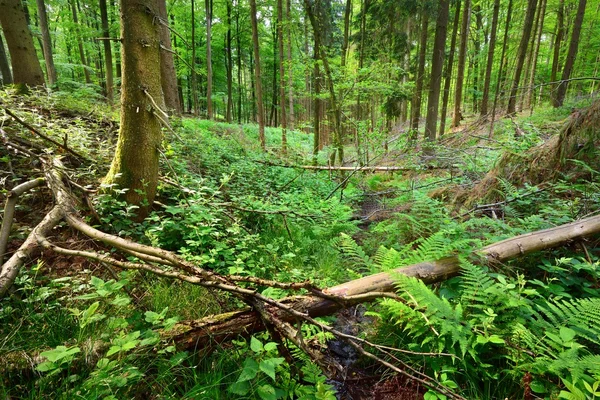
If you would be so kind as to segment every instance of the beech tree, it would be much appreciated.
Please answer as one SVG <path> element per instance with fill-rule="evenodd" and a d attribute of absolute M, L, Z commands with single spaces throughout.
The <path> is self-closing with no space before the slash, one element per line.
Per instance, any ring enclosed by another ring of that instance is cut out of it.
<path fill-rule="evenodd" d="M 0 20 L 9 50 L 12 69 L 12 77 L 15 84 L 32 86 L 40 86 L 44 84 L 44 77 L 41 66 L 36 54 L 31 32 L 28 25 L 24 9 L 23 4 L 20 0 L 0 0 Z"/>
<path fill-rule="evenodd" d="M 42 37 L 42 46 L 47 74 L 48 87 L 54 86 L 57 80 L 56 69 L 54 63 L 52 47 L 45 4 L 44 0 L 36 0 L 39 21 L 39 25 Z"/>
<path fill-rule="evenodd" d="M 140 220 L 147 215 L 155 196 L 158 179 L 159 158 L 162 134 L 161 129 L 161 119 L 166 120 L 161 83 L 159 26 L 154 22 L 158 15 L 158 3 L 153 0 L 121 0 L 121 28 L 122 46 L 121 50 L 122 68 L 121 106 L 119 135 L 114 157 L 110 169 L 104 181 L 107 185 L 116 184 L 120 188 L 127 190 L 123 197 L 128 203 L 140 206 L 137 215 Z"/>
<path fill-rule="evenodd" d="M 584 15 L 587 2 L 586 0 L 579 0 L 578 5 L 577 13 L 573 23 L 572 33 L 567 56 L 561 77 L 561 81 L 558 85 L 553 102 L 554 107 L 559 107 L 563 104 L 567 89 L 568 83 L 575 61 L 578 49 L 581 30 Z"/>

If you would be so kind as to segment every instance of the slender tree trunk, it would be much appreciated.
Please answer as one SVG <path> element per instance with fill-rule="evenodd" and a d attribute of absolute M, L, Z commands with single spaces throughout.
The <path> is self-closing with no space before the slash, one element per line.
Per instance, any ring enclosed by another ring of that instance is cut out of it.
<path fill-rule="evenodd" d="M 284 156 L 287 152 L 287 141 L 286 132 L 287 128 L 286 109 L 286 104 L 285 71 L 284 40 L 283 0 L 277 0 L 277 18 L 278 22 L 277 26 L 278 34 L 277 33 L 278 41 L 279 65 L 279 76 L 280 82 L 279 86 L 280 92 L 279 98 L 280 114 L 280 122 L 282 134 L 282 152 Z"/>
<path fill-rule="evenodd" d="M 343 141 L 341 129 L 341 105 L 338 103 L 337 96 L 334 86 L 333 75 L 330 68 L 326 52 L 322 48 L 321 31 L 322 21 L 318 21 L 312 8 L 309 0 L 304 0 L 304 4 L 313 28 L 313 33 L 315 44 L 315 48 L 318 58 L 322 61 L 327 83 L 331 104 L 333 109 L 334 123 L 334 146 L 337 152 L 339 165 L 343 165 L 344 156 Z"/>
<path fill-rule="evenodd" d="M 483 21 L 480 4 L 475 5 L 473 8 L 473 12 L 475 16 L 476 24 L 476 28 L 473 39 L 474 45 L 474 53 L 472 58 L 473 60 L 472 65 L 473 63 L 473 88 L 472 92 L 473 96 L 473 112 L 478 113 L 479 80 L 480 71 L 479 65 L 479 61 L 481 50 L 481 44 L 480 35 L 483 30 Z"/>
<path fill-rule="evenodd" d="M 155 18 L 158 14 L 158 6 L 156 0 L 121 0 L 121 24 L 123 76 L 121 94 L 121 111 L 119 137 L 111 167 L 105 179 L 107 184 L 116 184 L 122 189 L 129 189 L 124 195 L 126 202 L 140 206 L 137 216 L 140 220 L 146 216 L 154 199 L 158 180 L 159 160 L 159 150 L 162 138 L 160 122 L 156 115 L 160 114 L 165 119 L 164 111 L 154 108 L 164 108 L 164 104 L 160 79 L 160 51 L 159 28 L 155 23 Z"/>
<path fill-rule="evenodd" d="M 455 91 L 454 114 L 452 123 L 452 127 L 456 127 L 460 125 L 460 122 L 463 118 L 461 109 L 463 97 L 463 91 L 464 75 L 466 60 L 466 54 L 468 39 L 468 32 L 470 24 L 471 4 L 471 0 L 466 0 L 462 17 L 460 47 L 459 52 L 457 77 Z"/>
<path fill-rule="evenodd" d="M 559 68 L 561 43 L 563 39 L 564 33 L 564 0 L 560 0 L 559 6 L 557 12 L 557 26 L 555 39 L 554 44 L 554 48 L 552 65 L 550 82 L 557 82 L 557 76 Z M 551 94 L 552 99 L 554 105 L 555 101 L 557 84 L 553 84 Z"/>
<path fill-rule="evenodd" d="M 85 54 L 82 37 L 81 31 L 79 25 L 76 3 L 75 0 L 70 0 L 70 3 L 73 21 L 76 27 L 76 31 L 75 33 L 77 37 L 77 41 L 79 53 L 80 61 L 83 67 L 84 74 L 85 80 L 87 84 L 91 84 L 91 79 Z"/>
<path fill-rule="evenodd" d="M 256 105 L 258 118 L 259 132 L 259 139 L 262 150 L 266 150 L 266 143 L 264 129 L 264 110 L 263 105 L 261 76 L 260 55 L 258 32 L 257 9 L 256 4 L 256 0 L 250 0 L 250 15 L 252 31 L 252 36 L 254 59 L 254 73 L 255 79 Z"/>
<path fill-rule="evenodd" d="M 111 40 L 103 40 L 104 55 L 105 63 L 106 92 L 107 102 L 112 105 L 114 100 L 114 94 L 113 67 L 111 43 Z M 105 0 L 99 0 L 99 5 L 101 17 L 102 34 L 106 38 L 110 37 L 107 1 Z"/>
<path fill-rule="evenodd" d="M 342 45 L 341 64 L 342 71 L 346 65 L 346 60 L 348 48 L 349 39 L 349 35 L 350 17 L 352 9 L 352 0 L 346 0 L 345 10 L 344 15 L 344 32 Z"/>
<path fill-rule="evenodd" d="M 540 7 L 540 20 L 537 31 L 536 36 L 537 38 L 535 43 L 535 47 L 533 52 L 530 73 L 529 72 L 528 91 L 527 97 L 525 100 L 525 108 L 533 110 L 532 107 L 534 101 L 535 89 L 534 87 L 535 83 L 535 73 L 536 71 L 543 30 L 547 0 L 541 0 Z"/>
<path fill-rule="evenodd" d="M 44 77 L 35 49 L 32 35 L 29 28 L 21 0 L 0 0 L 0 21 L 10 54 L 13 76 L 13 82 L 24 87 L 24 85 L 33 86 L 40 86 L 44 84 Z"/>
<path fill-rule="evenodd" d="M 523 27 L 523 30 L 517 56 L 517 63 L 515 69 L 515 73 L 511 88 L 509 99 L 508 101 L 507 114 L 512 115 L 516 114 L 516 104 L 518 88 L 527 52 L 528 43 L 531 35 L 532 27 L 534 20 L 537 3 L 537 0 L 528 0 L 528 4 Z"/>
<path fill-rule="evenodd" d="M 536 15 L 533 26 L 525 64 L 524 71 L 524 78 L 523 83 L 524 89 L 519 99 L 519 103 L 518 110 L 522 111 L 526 108 L 525 101 L 529 94 L 530 88 L 528 87 L 530 70 L 533 63 L 533 58 L 535 47 L 535 41 L 537 36 L 537 32 L 540 20 L 541 12 L 541 7 L 544 0 L 539 0 L 536 9 Z"/>
<path fill-rule="evenodd" d="M 207 114 L 207 118 L 212 121 L 213 117 L 212 88 L 213 81 L 212 62 L 212 20 L 213 4 L 212 0 L 205 0 L 206 24 L 206 32 L 207 38 L 206 47 L 207 89 L 206 87 Z"/>
<path fill-rule="evenodd" d="M 199 116 L 199 105 L 197 81 L 196 64 L 196 53 L 195 16 L 195 0 L 191 0 L 191 36 L 192 34 L 191 43 L 192 50 L 191 71 L 191 89 L 193 101 L 193 111 L 195 116 Z"/>
<path fill-rule="evenodd" d="M 228 123 L 232 123 L 233 96 L 233 92 L 232 88 L 233 84 L 233 77 L 232 36 L 232 32 L 231 28 L 232 24 L 232 17 L 231 19 L 232 7 L 231 0 L 226 0 L 227 17 L 226 48 L 226 56 L 227 78 L 227 97 L 226 116 L 226 120 Z"/>
<path fill-rule="evenodd" d="M 161 58 L 161 84 L 164 95 L 164 99 L 167 110 L 171 111 L 176 114 L 181 114 L 181 105 L 179 99 L 177 79 L 172 47 L 170 31 L 168 27 L 168 18 L 165 0 L 158 0 L 158 9 L 160 21 L 159 28 L 160 36 Z"/>
<path fill-rule="evenodd" d="M 319 97 L 320 93 L 320 77 L 318 60 L 318 56 L 315 47 L 313 56 L 314 68 L 314 104 L 313 111 L 314 115 L 313 132 L 313 164 L 317 166 L 317 157 L 321 146 L 320 139 L 320 101 Z"/>
<path fill-rule="evenodd" d="M 445 70 L 444 77 L 444 85 L 442 107 L 440 123 L 439 136 L 441 137 L 445 132 L 447 109 L 451 85 L 453 64 L 454 59 L 458 28 L 460 20 L 461 1 L 457 1 L 454 17 L 453 26 L 453 30 L 448 60 Z"/>
<path fill-rule="evenodd" d="M 428 24 L 429 12 L 423 9 L 421 19 L 421 27 L 419 49 L 419 57 L 415 91 L 412 98 L 411 111 L 411 131 L 412 129 L 411 139 L 416 139 L 420 119 L 423 85 L 425 69 L 425 63 L 427 46 Z"/>
<path fill-rule="evenodd" d="M 278 90 L 279 82 L 277 78 L 278 66 L 278 59 L 277 55 L 278 51 L 278 32 L 277 23 L 275 20 L 271 30 L 272 33 L 273 55 L 272 83 L 273 81 L 272 90 L 271 108 L 268 125 L 271 126 L 278 126 L 278 114 L 277 110 L 278 100 Z"/>
<path fill-rule="evenodd" d="M 0 33 L 0 72 L 2 75 L 2 84 L 4 85 L 13 84 L 12 74 L 6 51 L 4 45 L 4 41 Z"/>
<path fill-rule="evenodd" d="M 500 95 L 502 82 L 503 82 L 503 72 L 505 64 L 505 57 L 508 47 L 509 30 L 511 23 L 513 0 L 509 0 L 507 11 L 507 17 L 505 23 L 503 42 L 500 60 L 500 64 L 497 76 L 496 88 L 492 110 L 492 115 L 490 124 L 489 137 L 491 138 L 493 134 L 494 130 L 494 124 L 496 113 L 498 100 Z"/>
<path fill-rule="evenodd" d="M 432 59 L 432 64 L 429 94 L 427 106 L 427 112 L 425 130 L 425 138 L 429 141 L 434 141 L 436 137 L 438 111 L 439 105 L 439 100 L 442 78 L 442 71 L 444 63 L 446 37 L 449 14 L 449 0 L 439 0 L 439 4 Z"/>
<path fill-rule="evenodd" d="M 242 123 L 242 65 L 242 58 L 241 39 L 240 35 L 239 14 L 240 12 L 238 3 L 235 16 L 236 22 L 236 47 L 237 75 L 237 96 L 238 94 L 237 103 L 237 110 L 238 108 L 237 116 L 238 124 Z"/>
<path fill-rule="evenodd" d="M 568 83 L 575 60 L 577 54 L 580 34 L 587 1 L 585 0 L 579 0 L 577 12 L 573 25 L 571 39 L 561 79 L 556 91 L 556 96 L 553 103 L 553 107 L 559 107 L 563 105 L 564 99 L 566 94 Z"/>
<path fill-rule="evenodd" d="M 288 91 L 288 100 L 289 104 L 288 109 L 289 116 L 288 125 L 290 129 L 294 130 L 295 115 L 294 108 L 293 71 L 292 48 L 291 25 L 292 27 L 291 10 L 291 4 L 292 0 L 286 0 L 286 20 L 285 24 L 286 40 L 287 59 L 288 85 L 287 87 Z"/>
<path fill-rule="evenodd" d="M 487 59 L 485 77 L 480 113 L 484 119 L 488 113 L 488 108 L 489 96 L 494 57 L 494 53 L 495 49 L 499 15 L 500 4 L 500 0 L 494 0 L 492 23 L 491 30 Z"/>
<path fill-rule="evenodd" d="M 46 66 L 48 85 L 49 87 L 53 87 L 56 83 L 57 79 L 56 70 L 54 63 L 52 51 L 52 47 L 45 4 L 43 0 L 36 0 L 38 12 L 39 24 L 42 37 L 42 47 Z"/>

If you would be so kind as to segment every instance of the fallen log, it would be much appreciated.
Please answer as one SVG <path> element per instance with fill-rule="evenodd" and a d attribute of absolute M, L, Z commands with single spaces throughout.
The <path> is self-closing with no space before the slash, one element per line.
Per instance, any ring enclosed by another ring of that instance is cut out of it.
<path fill-rule="evenodd" d="M 368 276 L 326 289 L 322 292 L 333 297 L 329 299 L 314 295 L 294 296 L 281 301 L 294 310 L 312 317 L 331 315 L 342 308 L 381 297 L 380 293 L 394 291 L 394 275 L 402 274 L 420 279 L 427 283 L 440 282 L 458 274 L 460 269 L 458 257 L 449 257 L 441 260 L 423 262 Z M 490 264 L 496 264 L 521 256 L 562 245 L 574 240 L 600 233 L 600 216 L 595 216 L 564 225 L 517 236 L 487 246 L 472 253 Z M 180 349 L 200 349 L 235 338 L 241 335 L 250 335 L 265 329 L 261 319 L 257 312 L 249 308 L 247 309 L 209 317 L 199 320 L 180 323 L 174 332 L 169 333 L 169 337 Z M 275 314 L 276 318 L 286 322 L 296 321 L 297 317 L 284 310 L 270 307 L 269 311 Z"/>

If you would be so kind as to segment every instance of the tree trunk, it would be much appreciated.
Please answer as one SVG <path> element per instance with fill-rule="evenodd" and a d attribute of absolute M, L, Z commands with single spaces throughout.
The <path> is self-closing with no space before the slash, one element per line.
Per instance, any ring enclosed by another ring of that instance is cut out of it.
<path fill-rule="evenodd" d="M 489 95 L 491 82 L 491 76 L 493 67 L 494 55 L 497 33 L 500 4 L 500 0 L 494 0 L 493 13 L 490 39 L 488 51 L 483 94 L 480 112 L 481 116 L 485 118 L 487 116 L 488 110 Z"/>
<path fill-rule="evenodd" d="M 419 57 L 415 91 L 412 98 L 411 109 L 411 120 L 410 124 L 412 132 L 411 135 L 411 139 L 416 139 L 419 123 L 421 108 L 423 86 L 427 45 L 428 24 L 429 12 L 423 9 L 421 19 L 421 27 L 419 49 Z"/>
<path fill-rule="evenodd" d="M 480 73 L 479 69 L 479 61 L 481 49 L 480 33 L 483 31 L 483 20 L 480 3 L 473 7 L 473 12 L 475 16 L 476 24 L 476 28 L 473 39 L 474 45 L 474 53 L 472 57 L 473 71 L 473 88 L 472 92 L 473 96 L 473 106 L 472 108 L 474 113 L 478 113 L 478 109 L 479 77 Z"/>
<path fill-rule="evenodd" d="M 155 22 L 155 18 L 158 14 L 158 6 L 156 0 L 121 0 L 121 33 L 122 43 L 121 50 L 123 71 L 121 97 L 120 130 L 115 154 L 110 170 L 105 179 L 106 184 L 117 184 L 119 188 L 128 190 L 123 197 L 128 203 L 138 205 L 137 218 L 142 219 L 147 215 L 154 200 L 158 180 L 159 160 L 159 151 L 161 144 L 161 127 L 157 114 L 165 120 L 164 103 L 161 85 L 159 27 Z"/>
<path fill-rule="evenodd" d="M 206 48 L 207 88 L 206 92 L 207 110 L 207 118 L 212 121 L 213 117 L 212 88 L 213 81 L 212 62 L 212 20 L 213 4 L 212 0 L 205 0 L 206 24 L 206 33 L 207 37 Z"/>
<path fill-rule="evenodd" d="M 320 77 L 318 60 L 318 56 L 315 47 L 313 56 L 314 68 L 314 104 L 313 111 L 314 115 L 313 138 L 313 163 L 316 167 L 317 163 L 317 157 L 321 146 L 320 139 L 320 101 L 319 97 L 320 93 Z"/>
<path fill-rule="evenodd" d="M 0 21 L 8 47 L 12 66 L 13 78 L 14 83 L 20 85 L 36 86 L 40 86 L 44 84 L 44 77 L 35 49 L 32 36 L 25 15 L 21 0 L 0 0 Z"/>
<path fill-rule="evenodd" d="M 456 44 L 458 28 L 460 20 L 461 1 L 457 1 L 454 17 L 453 26 L 453 30 L 448 60 L 444 75 L 445 80 L 444 85 L 442 107 L 439 132 L 440 138 L 445 133 L 445 129 L 448 103 L 449 98 L 452 75 L 453 64 Z"/>
<path fill-rule="evenodd" d="M 536 71 L 543 30 L 547 0 L 541 0 L 540 9 L 540 20 L 537 31 L 536 36 L 535 46 L 532 57 L 531 67 L 529 75 L 528 88 L 527 87 L 528 92 L 527 97 L 525 100 L 525 108 L 531 109 L 533 112 L 532 104 L 533 106 L 535 91 L 535 73 Z"/>
<path fill-rule="evenodd" d="M 262 150 L 266 150 L 266 143 L 264 129 L 264 110 L 263 105 L 261 76 L 260 55 L 258 32 L 257 9 L 256 4 L 256 0 L 250 0 L 250 15 L 252 31 L 252 36 L 254 59 L 254 71 L 255 81 L 256 103 L 259 129 L 259 139 Z"/>
<path fill-rule="evenodd" d="M 75 0 L 70 0 L 70 3 L 73 21 L 76 27 L 76 31 L 75 33 L 77 40 L 79 55 L 81 64 L 83 68 L 84 75 L 86 84 L 91 84 L 91 79 L 85 54 L 81 32 L 79 25 L 77 10 Z"/>
<path fill-rule="evenodd" d="M 225 42 L 226 46 L 226 57 L 227 79 L 227 94 L 226 117 L 226 121 L 230 124 L 232 121 L 233 101 L 233 88 L 232 90 L 233 82 L 233 76 L 232 72 L 233 68 L 232 47 L 232 32 L 231 28 L 232 24 L 232 17 L 231 19 L 232 7 L 231 0 L 226 0 L 227 20 L 226 19 L 227 27 L 226 38 Z"/>
<path fill-rule="evenodd" d="M 42 49 L 46 66 L 48 85 L 49 87 L 53 87 L 56 83 L 57 79 L 56 70 L 54 63 L 52 51 L 52 46 L 49 29 L 45 3 L 44 0 L 36 0 L 38 12 L 39 25 L 42 37 Z"/>
<path fill-rule="evenodd" d="M 492 108 L 492 115 L 490 124 L 489 137 L 493 135 L 495 117 L 496 115 L 497 105 L 501 90 L 501 86 L 503 81 L 503 73 L 505 64 L 505 56 L 508 48 L 508 44 L 509 30 L 511 23 L 511 17 L 513 2 L 513 0 L 509 0 L 507 11 L 507 17 L 505 23 L 503 42 L 500 60 L 500 65 L 498 70 L 495 95 L 494 96 L 494 100 Z"/>
<path fill-rule="evenodd" d="M 559 68 L 561 43 L 563 39 L 564 33 L 564 0 L 560 0 L 559 6 L 557 12 L 557 23 L 556 34 L 554 44 L 554 48 L 552 65 L 550 82 L 557 82 L 557 76 Z M 555 103 L 557 85 L 553 84 L 552 88 L 551 93 L 553 104 Z"/>
<path fill-rule="evenodd" d="M 288 108 L 289 116 L 288 125 L 290 129 L 294 129 L 295 115 L 294 111 L 293 82 L 293 70 L 292 49 L 291 26 L 292 22 L 291 15 L 291 4 L 292 0 L 286 0 L 286 21 L 285 25 L 286 39 L 287 61 L 288 81 L 288 98 L 289 104 Z"/>
<path fill-rule="evenodd" d="M 106 92 L 107 102 L 112 105 L 114 100 L 113 64 L 112 57 L 111 40 L 103 40 L 104 55 L 105 61 Z M 107 2 L 104 0 L 99 0 L 99 4 L 101 17 L 101 23 L 103 36 L 107 38 L 110 37 Z"/>
<path fill-rule="evenodd" d="M 470 24 L 471 2 L 470 0 L 466 0 L 462 17 L 460 47 L 459 52 L 457 77 L 455 91 L 454 114 L 453 116 L 452 127 L 458 127 L 462 118 L 462 113 L 461 108 L 463 97 L 463 90 L 464 74 L 466 61 L 466 57 L 468 38 L 468 32 Z"/>
<path fill-rule="evenodd" d="M 544 0 L 539 0 L 536 10 L 536 16 L 534 20 L 530 42 L 528 46 L 528 51 L 525 64 L 524 71 L 524 83 L 523 81 L 524 90 L 521 96 L 520 95 L 518 110 L 522 111 L 526 108 L 525 101 L 529 94 L 530 88 L 528 87 L 530 70 L 533 63 L 533 58 L 535 47 L 535 41 L 537 36 L 537 32 L 540 20 L 541 14 L 541 7 Z"/>
<path fill-rule="evenodd" d="M 2 79 L 1 84 L 4 85 L 13 84 L 12 73 L 10 69 L 10 66 L 4 45 L 4 42 L 0 33 L 0 72 L 2 75 Z"/>
<path fill-rule="evenodd" d="M 449 0 L 440 0 L 439 4 L 432 59 L 432 64 L 429 93 L 427 107 L 427 111 L 425 131 L 425 138 L 429 141 L 434 141 L 436 137 L 438 111 L 442 77 L 442 71 L 444 63 L 446 37 L 449 13 Z"/>
<path fill-rule="evenodd" d="M 579 0 L 577 12 L 573 25 L 573 29 L 570 43 L 561 79 L 556 91 L 556 96 L 553 103 L 553 107 L 559 107 L 563 105 L 564 99 L 566 94 L 568 83 L 578 50 L 579 39 L 587 0 Z"/>
<path fill-rule="evenodd" d="M 516 104 L 518 88 L 527 52 L 528 43 L 531 35 L 532 27 L 536 9 L 537 0 L 528 0 L 528 4 L 524 22 L 522 35 L 518 51 L 514 79 L 513 78 L 507 109 L 507 114 L 512 115 L 516 114 Z"/>
<path fill-rule="evenodd" d="M 280 93 L 279 97 L 280 115 L 280 122 L 282 134 L 282 152 L 284 156 L 287 152 L 287 141 L 286 132 L 287 128 L 286 107 L 285 67 L 284 44 L 284 36 L 283 27 L 284 23 L 283 16 L 283 0 L 277 0 L 277 28 L 278 32 L 277 36 L 278 40 L 279 66 L 279 80 L 280 82 L 279 87 Z"/>
<path fill-rule="evenodd" d="M 239 19 L 239 12 L 240 14 L 239 3 L 235 13 L 236 24 L 236 44 L 237 78 L 237 116 L 238 124 L 242 124 L 242 55 Z"/>
<path fill-rule="evenodd" d="M 346 0 L 345 10 L 344 15 L 344 32 L 342 45 L 341 62 L 341 69 L 343 70 L 346 65 L 346 60 L 348 48 L 349 38 L 349 34 L 350 18 L 352 7 L 352 0 Z"/>
<path fill-rule="evenodd" d="M 166 0 L 158 0 L 158 9 L 160 21 L 159 25 L 160 39 L 160 50 L 161 62 L 160 66 L 161 78 L 161 83 L 165 105 L 168 111 L 172 112 L 177 115 L 181 114 L 181 107 L 178 90 L 177 78 L 172 48 L 170 31 L 168 25 L 168 18 L 166 4 Z"/>
<path fill-rule="evenodd" d="M 196 54 L 195 15 L 195 1 L 191 0 L 191 35 L 192 59 L 190 64 L 191 66 L 191 91 L 193 102 L 193 112 L 195 116 L 199 116 L 199 105 L 197 81 L 196 64 Z"/>

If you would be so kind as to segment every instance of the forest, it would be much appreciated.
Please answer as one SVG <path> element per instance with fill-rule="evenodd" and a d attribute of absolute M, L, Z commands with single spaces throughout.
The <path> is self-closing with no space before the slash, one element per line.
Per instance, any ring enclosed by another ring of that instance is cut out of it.
<path fill-rule="evenodd" d="M 261 0 L 0 0 L 0 204 L 4 205 L 0 227 L 0 399 L 290 399 L 313 400 L 562 399 L 585 400 L 600 397 L 600 0 Z"/>

